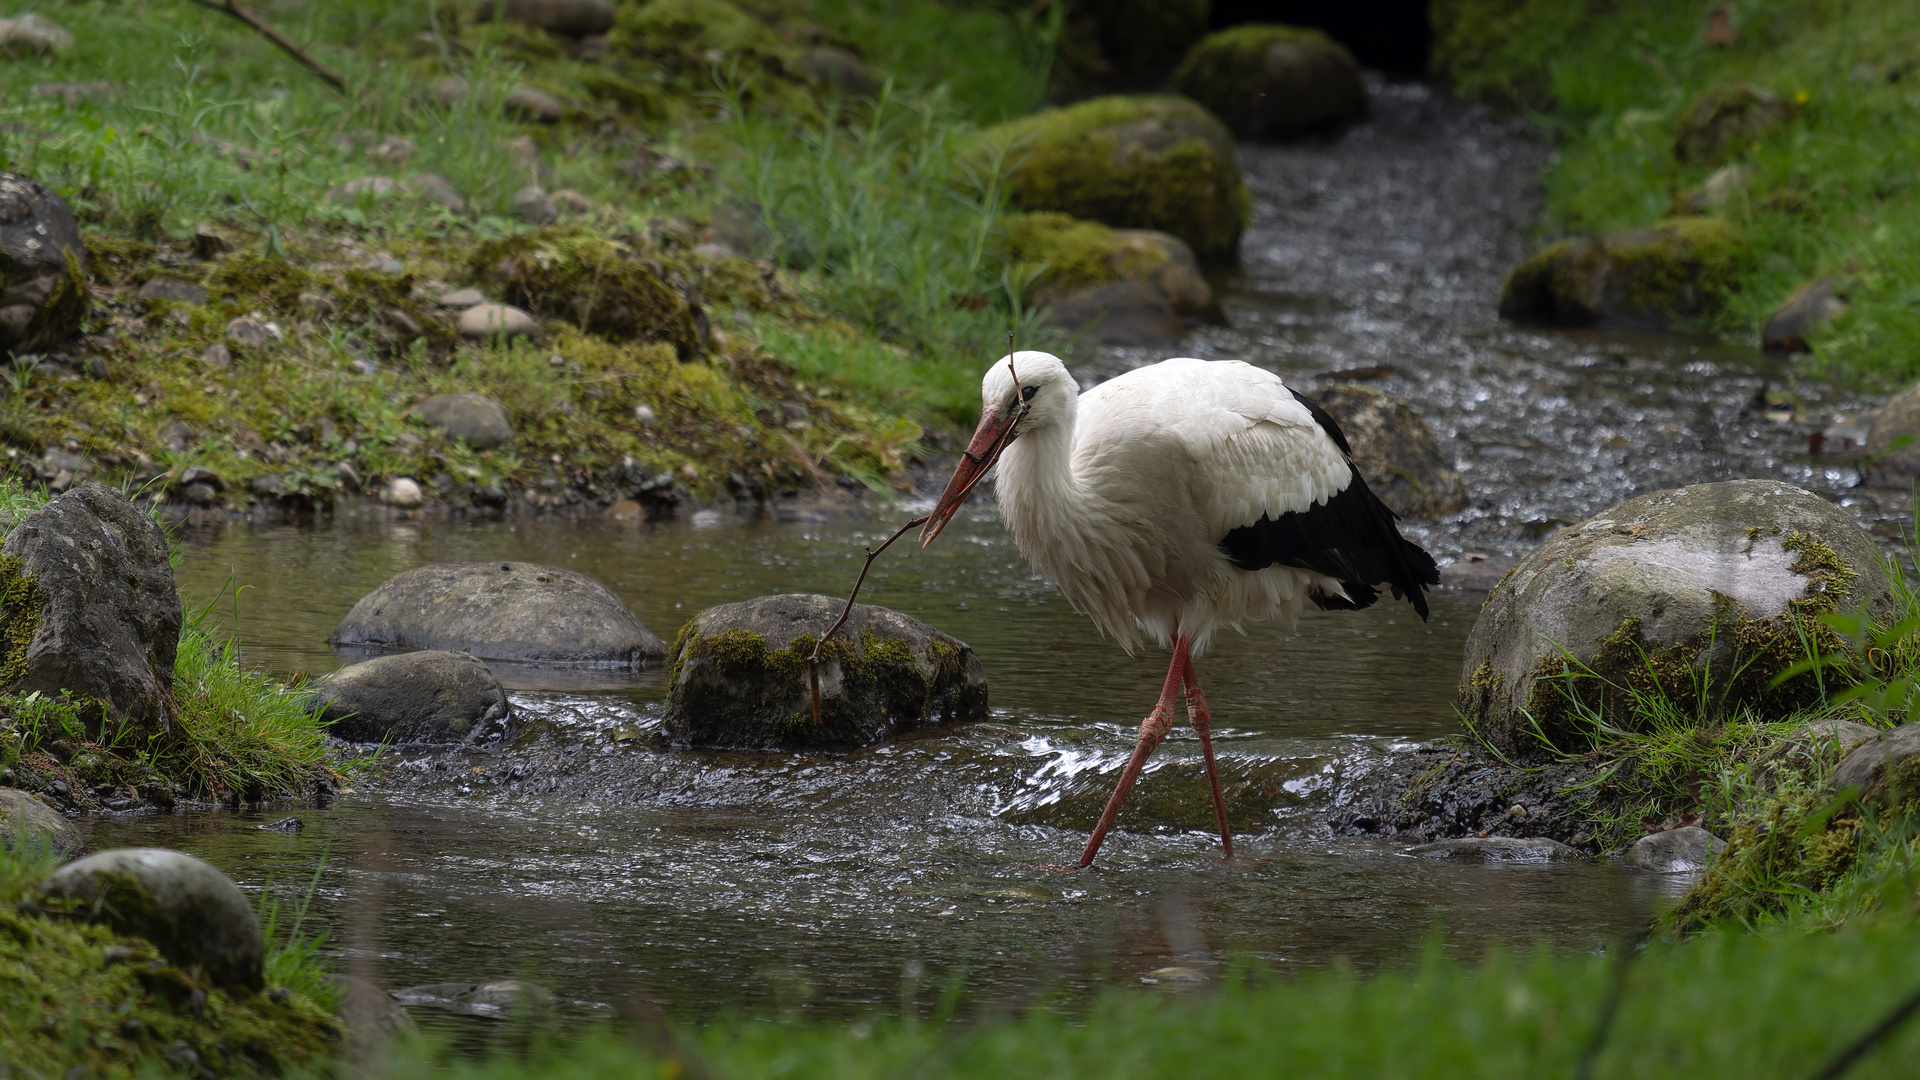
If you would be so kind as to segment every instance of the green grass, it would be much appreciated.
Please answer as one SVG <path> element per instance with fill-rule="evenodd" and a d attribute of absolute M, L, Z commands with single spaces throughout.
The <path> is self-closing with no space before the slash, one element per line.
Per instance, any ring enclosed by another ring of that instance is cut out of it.
<path fill-rule="evenodd" d="M 1361 976 L 1339 970 L 1285 978 L 1230 979 L 1213 992 L 1184 995 L 1139 991 L 1109 993 L 1081 1018 L 1037 1010 L 1006 1020 L 971 1023 L 877 1019 L 848 1025 L 722 1022 L 699 1032 L 603 1035 L 534 1052 L 531 1058 L 435 1061 L 429 1050 L 405 1050 L 373 1072 L 377 1077 L 430 1076 L 462 1080 L 530 1075 L 578 1078 L 649 1076 L 778 1077 L 1185 1077 L 1526 1078 L 1571 1076 L 1594 1028 L 1614 961 L 1598 956 L 1555 957 L 1498 952 L 1471 966 L 1455 963 L 1433 950 L 1411 972 Z M 1909 919 L 1889 919 L 1828 934 L 1714 935 L 1677 945 L 1654 945 L 1626 971 L 1618 1018 L 1592 1073 L 1600 1077 L 1797 1078 L 1811 1074 L 1898 1000 L 1920 986 L 1920 926 Z M 1920 1047 L 1920 1025 L 1908 1025 L 1848 1074 L 1854 1078 L 1906 1076 Z"/>
<path fill-rule="evenodd" d="M 1673 211 L 1676 197 L 1696 191 L 1718 164 L 1682 164 L 1673 152 L 1677 121 L 1689 103 L 1711 89 L 1744 79 L 1797 103 L 1796 120 L 1733 159 L 1752 170 L 1746 192 L 1719 212 L 1742 226 L 1752 258 L 1735 279 L 1735 296 L 1712 325 L 1751 339 L 1791 289 L 1821 274 L 1848 274 L 1852 311 L 1823 333 L 1801 368 L 1810 374 L 1895 387 L 1920 373 L 1920 188 L 1912 166 L 1920 147 L 1920 8 L 1900 0 L 1753 0 L 1734 7 L 1741 42 L 1728 49 L 1704 41 L 1706 6 L 1637 0 L 1602 5 L 1584 0 L 1447 0 L 1439 5 L 1437 67 L 1457 91 L 1524 108 L 1555 142 L 1559 155 L 1547 172 L 1546 235 L 1597 233 L 1647 226 Z"/>

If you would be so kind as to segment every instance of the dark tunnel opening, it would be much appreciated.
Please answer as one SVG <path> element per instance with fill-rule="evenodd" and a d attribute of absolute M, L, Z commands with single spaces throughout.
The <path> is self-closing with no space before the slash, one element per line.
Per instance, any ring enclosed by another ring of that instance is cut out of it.
<path fill-rule="evenodd" d="M 1432 35 L 1425 0 L 1224 0 L 1212 0 L 1210 27 L 1215 30 L 1248 23 L 1275 23 L 1320 29 L 1347 47 L 1364 67 L 1377 69 L 1395 78 L 1419 78 L 1426 74 Z"/>

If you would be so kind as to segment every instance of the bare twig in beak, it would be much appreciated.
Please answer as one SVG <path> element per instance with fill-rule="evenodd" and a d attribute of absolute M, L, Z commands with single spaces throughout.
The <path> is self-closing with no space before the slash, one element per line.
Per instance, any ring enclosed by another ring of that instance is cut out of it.
<path fill-rule="evenodd" d="M 816 727 L 821 723 L 821 701 L 817 666 L 826 643 L 846 622 L 873 561 L 896 540 L 910 530 L 928 521 L 927 515 L 905 523 L 877 548 L 866 549 L 865 560 L 844 608 L 834 623 L 818 640 L 807 661 L 811 696 L 812 719 Z"/>

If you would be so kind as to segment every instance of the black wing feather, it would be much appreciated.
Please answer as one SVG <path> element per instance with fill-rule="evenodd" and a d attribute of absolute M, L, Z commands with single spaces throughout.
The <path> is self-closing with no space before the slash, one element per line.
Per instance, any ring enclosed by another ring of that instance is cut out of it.
<path fill-rule="evenodd" d="M 1230 530 L 1218 545 L 1236 567 L 1253 572 L 1275 564 L 1309 570 L 1339 580 L 1346 597 L 1311 590 L 1308 597 L 1323 610 L 1358 610 L 1372 605 L 1378 597 L 1377 584 L 1386 583 L 1396 599 L 1408 599 L 1423 621 L 1430 615 L 1424 589 L 1440 582 L 1436 563 L 1428 552 L 1401 536 L 1395 524 L 1397 517 L 1370 489 L 1351 460 L 1351 448 L 1335 420 L 1316 402 L 1292 390 L 1293 395 L 1348 458 L 1350 482 L 1326 500 L 1303 511 L 1281 513 L 1278 518 L 1265 514 L 1256 522 Z"/>

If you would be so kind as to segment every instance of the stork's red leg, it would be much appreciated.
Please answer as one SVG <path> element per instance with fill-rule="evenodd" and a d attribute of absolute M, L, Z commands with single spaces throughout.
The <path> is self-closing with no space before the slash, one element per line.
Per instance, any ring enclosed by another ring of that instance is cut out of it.
<path fill-rule="evenodd" d="M 1233 858 L 1233 845 L 1210 738 L 1210 719 L 1204 695 L 1199 685 L 1190 656 L 1184 665 L 1183 675 L 1189 720 L 1202 745 L 1215 814 L 1223 845 L 1224 858 L 1230 862 Z"/>
<path fill-rule="evenodd" d="M 1190 644 L 1186 638 L 1176 638 L 1172 658 L 1158 703 L 1141 725 L 1136 746 L 1077 865 L 1083 868 L 1091 864 L 1117 814 L 1150 755 L 1171 729 L 1172 713 L 1187 665 Z"/>

